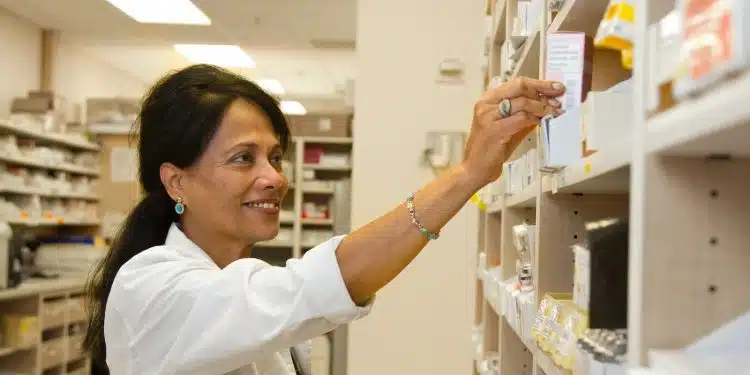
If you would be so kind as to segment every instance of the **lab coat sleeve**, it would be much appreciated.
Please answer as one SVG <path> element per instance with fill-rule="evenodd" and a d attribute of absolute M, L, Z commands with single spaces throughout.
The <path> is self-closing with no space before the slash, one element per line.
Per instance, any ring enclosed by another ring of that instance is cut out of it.
<path fill-rule="evenodd" d="M 162 293 L 150 303 L 137 320 L 138 324 L 130 325 L 135 340 L 152 340 L 147 346 L 135 343 L 134 347 L 143 349 L 155 345 L 168 345 L 157 350 L 136 353 L 138 357 L 168 353 L 163 357 L 153 357 L 142 362 L 161 363 L 159 374 L 222 374 L 247 365 L 258 359 L 325 333 L 369 313 L 371 302 L 363 307 L 355 305 L 346 289 L 336 257 L 336 250 L 343 237 L 334 238 L 310 250 L 300 259 L 289 261 L 286 267 L 274 267 L 255 259 L 245 259 L 235 262 L 221 270 L 187 270 L 179 274 L 176 280 L 166 281 Z"/>

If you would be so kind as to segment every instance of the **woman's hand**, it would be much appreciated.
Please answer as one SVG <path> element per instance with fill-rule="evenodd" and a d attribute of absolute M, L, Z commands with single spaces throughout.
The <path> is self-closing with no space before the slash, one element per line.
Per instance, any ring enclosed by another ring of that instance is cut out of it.
<path fill-rule="evenodd" d="M 463 163 L 472 180 L 479 188 L 499 178 L 503 164 L 514 150 L 539 122 L 544 116 L 561 114 L 560 102 L 555 99 L 564 93 L 564 86 L 557 82 L 538 80 L 519 76 L 495 89 L 487 91 L 475 105 L 473 120 L 465 151 Z M 501 116 L 501 104 L 505 98 L 510 101 L 510 111 L 505 117 Z"/>

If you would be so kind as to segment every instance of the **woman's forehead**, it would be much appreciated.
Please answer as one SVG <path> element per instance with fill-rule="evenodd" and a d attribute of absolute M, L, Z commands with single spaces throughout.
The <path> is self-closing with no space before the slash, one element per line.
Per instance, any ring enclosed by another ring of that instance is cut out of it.
<path fill-rule="evenodd" d="M 271 122 L 262 109 L 258 106 L 243 100 L 239 100 L 232 103 L 222 119 L 215 137 L 216 142 L 225 147 L 221 148 L 232 147 L 237 143 L 248 142 L 252 142 L 263 145 L 270 143 L 277 143 L 278 141 Z"/>

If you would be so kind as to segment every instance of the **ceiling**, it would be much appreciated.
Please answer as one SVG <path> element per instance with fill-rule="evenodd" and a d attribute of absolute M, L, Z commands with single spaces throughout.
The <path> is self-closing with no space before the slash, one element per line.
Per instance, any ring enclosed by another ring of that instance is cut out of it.
<path fill-rule="evenodd" d="M 240 71 L 251 78 L 269 78 L 279 80 L 290 97 L 325 97 L 341 94 L 347 80 L 356 76 L 354 45 L 356 29 L 356 0 L 192 0 L 213 22 L 208 26 L 158 25 L 138 23 L 104 0 L 0 0 L 0 6 L 45 28 L 60 30 L 64 41 L 83 45 L 89 53 L 147 83 L 152 82 L 169 70 L 184 66 L 189 63 L 172 48 L 175 43 L 204 44 L 238 44 L 255 60 L 256 68 Z"/>

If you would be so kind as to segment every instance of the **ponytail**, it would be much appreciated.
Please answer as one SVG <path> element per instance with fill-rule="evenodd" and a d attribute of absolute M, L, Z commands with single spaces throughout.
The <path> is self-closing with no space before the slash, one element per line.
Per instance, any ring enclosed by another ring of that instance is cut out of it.
<path fill-rule="evenodd" d="M 108 297 L 116 275 L 120 268 L 127 262 L 142 251 L 155 246 L 163 245 L 171 225 L 177 220 L 178 216 L 173 209 L 174 202 L 170 199 L 165 190 L 161 190 L 150 193 L 137 204 L 129 214 L 106 255 L 98 264 L 88 279 L 86 287 L 89 324 L 83 344 L 84 349 L 91 354 L 95 374 L 108 374 L 106 363 L 106 346 L 104 338 L 104 316 Z"/>

